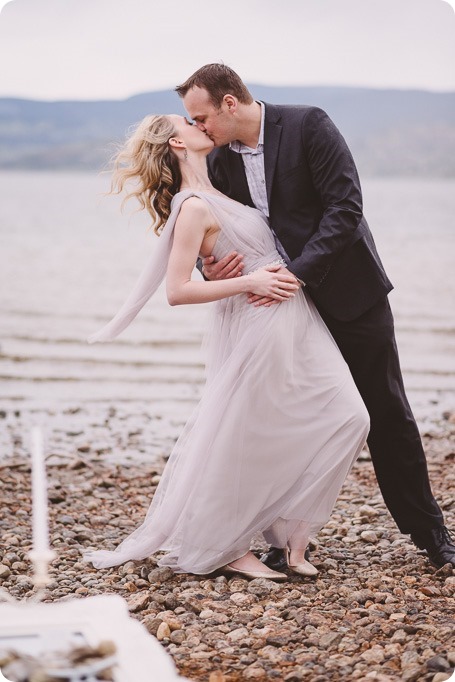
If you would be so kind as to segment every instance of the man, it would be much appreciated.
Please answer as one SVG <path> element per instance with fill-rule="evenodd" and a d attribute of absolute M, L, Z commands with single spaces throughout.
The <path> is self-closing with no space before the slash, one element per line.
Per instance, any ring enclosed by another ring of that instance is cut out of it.
<path fill-rule="evenodd" d="M 213 185 L 232 198 L 259 209 L 267 216 L 279 250 L 288 264 L 288 268 L 308 291 L 344 356 L 370 415 L 371 427 L 368 443 L 376 475 L 386 504 L 401 532 L 409 534 L 418 547 L 426 550 L 430 560 L 437 568 L 447 563 L 455 565 L 455 548 L 430 487 L 425 456 L 417 426 L 405 394 L 394 334 L 393 319 L 387 296 L 392 286 L 384 270 L 362 210 L 361 189 L 353 158 L 342 136 L 325 112 L 312 106 L 277 106 L 255 101 L 238 75 L 224 64 L 209 64 L 199 69 L 184 83 L 176 88 L 191 119 L 214 141 L 216 148 L 209 156 L 209 171 Z M 240 275 L 243 266 L 241 254 L 234 253 L 216 264 L 211 257 L 203 261 L 203 273 L 210 280 Z M 266 560 L 272 568 L 284 566 L 281 551 L 272 548 Z M 252 296 L 252 305 L 272 305 L 271 301 Z"/>

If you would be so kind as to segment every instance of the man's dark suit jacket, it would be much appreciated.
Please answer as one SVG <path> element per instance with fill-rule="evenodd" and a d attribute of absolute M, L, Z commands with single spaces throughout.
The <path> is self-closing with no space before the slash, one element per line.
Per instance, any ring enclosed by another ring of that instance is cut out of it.
<path fill-rule="evenodd" d="M 318 306 L 340 321 L 354 320 L 387 295 L 393 287 L 386 274 L 376 249 L 370 230 L 362 212 L 362 199 L 359 179 L 352 156 L 341 134 L 325 112 L 318 108 L 309 106 L 278 106 L 265 103 L 264 153 L 266 184 L 271 226 L 291 259 L 289 270 L 306 283 L 308 290 Z M 214 185 L 230 197 L 253 207 L 241 155 L 224 146 L 214 150 L 208 158 L 209 174 Z"/>

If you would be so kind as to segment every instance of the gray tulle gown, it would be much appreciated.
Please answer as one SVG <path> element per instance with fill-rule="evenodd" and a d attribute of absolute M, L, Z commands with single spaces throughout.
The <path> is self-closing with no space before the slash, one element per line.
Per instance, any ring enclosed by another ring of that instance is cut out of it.
<path fill-rule="evenodd" d="M 294 548 L 305 548 L 309 535 L 315 535 L 327 521 L 347 473 L 365 443 L 369 425 L 368 415 L 338 348 L 307 294 L 301 289 L 293 299 L 270 307 L 253 307 L 242 294 L 214 303 L 207 341 L 207 380 L 201 401 L 190 418 L 172 452 L 144 522 L 113 551 L 91 551 L 84 556 L 97 567 L 107 567 L 144 558 L 160 549 L 168 552 L 160 562 L 179 572 L 206 574 L 248 552 L 253 536 L 260 531 L 267 542 L 283 548 L 289 541 Z M 130 296 L 114 319 L 88 341 L 111 340 L 130 323 L 164 278 L 171 246 L 174 224 L 183 201 L 193 195 L 207 203 L 220 230 L 213 254 L 218 259 L 235 249 L 244 255 L 245 273 L 281 259 L 266 220 L 261 212 L 214 193 L 185 190 L 174 196 L 171 214 L 159 239 L 159 245 Z"/>

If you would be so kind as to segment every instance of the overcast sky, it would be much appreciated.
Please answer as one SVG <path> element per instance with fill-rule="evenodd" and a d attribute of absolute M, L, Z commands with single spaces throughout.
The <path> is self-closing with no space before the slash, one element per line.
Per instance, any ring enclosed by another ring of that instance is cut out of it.
<path fill-rule="evenodd" d="M 0 1 L 0 97 L 10 96 L 40 99 L 94 99 L 123 98 L 137 93 L 174 87 L 205 62 L 222 61 L 236 69 L 247 82 L 277 85 L 349 85 L 455 91 L 455 0 L 357 0 L 213 0 L 204 2 L 195 0 L 13 0 L 5 3 Z"/>

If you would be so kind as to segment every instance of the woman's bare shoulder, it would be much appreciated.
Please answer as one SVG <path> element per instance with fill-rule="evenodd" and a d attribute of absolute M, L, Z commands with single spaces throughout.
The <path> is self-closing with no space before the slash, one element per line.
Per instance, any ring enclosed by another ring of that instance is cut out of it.
<path fill-rule="evenodd" d="M 209 209 L 206 202 L 202 198 L 195 195 L 191 195 L 183 200 L 181 207 L 181 211 L 190 214 L 197 213 L 198 215 L 207 214 L 209 213 Z"/>
<path fill-rule="evenodd" d="M 199 224 L 205 224 L 209 225 L 213 224 L 213 217 L 206 202 L 201 198 L 193 195 L 184 199 L 181 205 L 178 220 L 183 221 L 193 221 L 197 220 Z"/>

